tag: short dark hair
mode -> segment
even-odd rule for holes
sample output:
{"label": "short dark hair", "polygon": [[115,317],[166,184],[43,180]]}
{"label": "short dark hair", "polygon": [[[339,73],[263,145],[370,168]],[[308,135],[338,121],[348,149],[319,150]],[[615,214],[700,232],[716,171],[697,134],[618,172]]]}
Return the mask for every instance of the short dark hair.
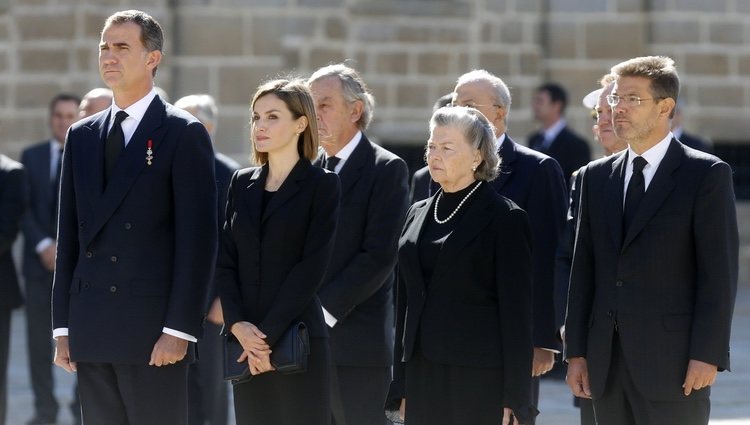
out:
{"label": "short dark hair", "polygon": [[564,113],[568,103],[568,96],[567,92],[560,84],[553,82],[549,82],[542,85],[537,88],[537,92],[541,92],[544,91],[548,93],[552,103],[561,103],[561,114]]}
{"label": "short dark hair", "polygon": [[[132,22],[138,25],[141,29],[141,42],[148,52],[157,51],[163,52],[163,46],[164,38],[162,29],[159,23],[153,17],[146,13],[138,10],[132,10],[118,11],[106,19],[103,29],[111,25],[122,24]],[[152,70],[152,75],[156,77],[157,67]]]}
{"label": "short dark hair", "polygon": [[[650,92],[653,97],[661,99],[672,98],[676,103],[678,100],[680,85],[679,76],[675,67],[673,59],[665,56],[647,56],[645,57],[638,57],[619,63],[611,68],[611,73],[618,77],[640,77],[650,80]],[[674,118],[675,108],[673,108],[670,114],[670,118]]]}
{"label": "short dark hair", "polygon": [[74,102],[78,107],[81,102],[81,98],[75,94],[69,93],[59,93],[50,100],[49,105],[49,110],[50,116],[58,103],[63,102]]}

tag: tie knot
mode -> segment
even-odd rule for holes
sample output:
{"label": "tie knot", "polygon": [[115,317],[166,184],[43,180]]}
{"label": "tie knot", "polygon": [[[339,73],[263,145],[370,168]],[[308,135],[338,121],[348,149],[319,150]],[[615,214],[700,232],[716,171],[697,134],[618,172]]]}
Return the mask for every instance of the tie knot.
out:
{"label": "tie knot", "polygon": [[335,169],[337,165],[340,161],[341,159],[337,157],[333,156],[332,156],[328,158],[327,157],[325,168],[330,171],[335,171]]}
{"label": "tie knot", "polygon": [[119,125],[129,116],[128,113],[123,110],[121,110],[116,113],[114,123],[115,125]]}
{"label": "tie knot", "polygon": [[633,160],[633,171],[636,172],[641,172],[648,163],[646,159],[641,156],[636,156]]}

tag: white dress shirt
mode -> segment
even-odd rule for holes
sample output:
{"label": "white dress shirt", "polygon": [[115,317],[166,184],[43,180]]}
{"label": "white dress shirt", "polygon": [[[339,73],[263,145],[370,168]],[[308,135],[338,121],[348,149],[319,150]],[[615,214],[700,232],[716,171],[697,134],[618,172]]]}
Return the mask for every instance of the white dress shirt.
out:
{"label": "white dress shirt", "polygon": [[559,134],[563,130],[567,124],[565,119],[561,118],[551,126],[543,131],[544,138],[543,145],[544,149],[548,149]]}
{"label": "white dress shirt", "polygon": [[[670,131],[667,136],[655,145],[647,150],[641,155],[647,162],[643,170],[645,187],[644,191],[647,190],[657,170],[660,163],[666,154],[673,136]],[[633,173],[633,161],[637,155],[629,146],[627,154],[628,155],[625,173],[623,196],[623,209],[628,185]]]}

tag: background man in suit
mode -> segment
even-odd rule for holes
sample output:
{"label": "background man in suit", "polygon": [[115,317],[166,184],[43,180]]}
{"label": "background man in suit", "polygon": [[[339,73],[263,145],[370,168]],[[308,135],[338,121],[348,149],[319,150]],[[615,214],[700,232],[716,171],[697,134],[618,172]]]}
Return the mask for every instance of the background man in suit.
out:
{"label": "background man in suit", "polygon": [[[53,424],[57,421],[58,403],[54,394],[54,379],[52,371],[52,337],[50,329],[51,315],[51,296],[53,275],[55,264],[58,189],[63,147],[68,129],[77,119],[80,98],[74,94],[63,93],[54,97],[49,103],[49,124],[52,135],[51,139],[43,141],[24,150],[21,155],[21,161],[26,169],[29,207],[22,221],[24,245],[23,270],[25,285],[28,357],[34,403],[35,415],[26,423],[30,425]],[[81,416],[76,394],[71,408],[74,418]]]}
{"label": "background man in suit", "polygon": [[[223,363],[221,330],[223,323],[222,309],[214,282],[211,282],[206,301],[207,320],[205,324],[204,337],[197,346],[200,361],[192,364],[189,369],[188,380],[188,425],[226,425],[228,417],[228,385],[223,379]],[[175,106],[188,112],[200,121],[205,127],[213,142],[215,137],[218,111],[214,98],[206,94],[195,94],[182,97],[176,101]],[[227,193],[232,175],[241,166],[237,162],[225,155],[215,151],[215,168],[218,204],[217,215],[219,229],[223,226],[227,201]]]}
{"label": "background man in suit", "polygon": [[678,100],[674,116],[671,126],[671,130],[675,138],[685,145],[692,148],[708,153],[713,153],[713,148],[710,142],[700,136],[684,131],[684,115],[683,111],[685,106],[683,100]]}
{"label": "background man in suit", "polygon": [[114,93],[113,107],[80,121],[70,128],[63,160],[55,279],[53,289],[53,333],[57,342],[55,364],[71,372],[78,371],[83,418],[87,424],[187,424],[187,364],[194,359],[192,343],[201,335],[205,296],[215,263],[217,242],[216,192],[213,151],[204,126],[185,112],[162,101],[153,89],[153,80],[162,57],[163,32],[154,18],[138,10],[117,12],[106,20],[99,45],[100,75]]}
{"label": "background man in suit", "polygon": [[370,142],[364,134],[373,114],[374,100],[362,79],[354,69],[338,64],[319,69],[308,80],[316,105],[320,143],[325,152],[320,155],[317,164],[337,173],[341,181],[341,204],[333,256],[319,294],[330,333],[333,364],[332,395],[332,411],[336,425],[370,425],[387,423],[383,411],[383,403],[390,383],[393,346],[393,288],[398,239],[407,208],[408,196],[408,172],[405,162],[397,156]]}
{"label": "background man in suit", "polygon": [[593,398],[597,422],[609,425],[630,424],[654,424],[707,425],[710,408],[709,394],[718,370],[729,369],[729,339],[738,273],[738,233],[730,167],[716,157],[685,147],[674,138],[669,128],[680,86],[673,60],[665,57],[640,57],[619,64],[611,68],[617,79],[608,101],[613,110],[615,134],[629,143],[626,151],[591,163],[583,170],[578,229],[572,267],[566,324],[566,354],[569,364],[567,382],[576,396]]}
{"label": "background man in suit", "polygon": [[5,425],[7,401],[7,372],[10,338],[11,311],[23,304],[15,266],[12,256],[12,247],[18,234],[23,213],[26,207],[26,184],[23,165],[0,153],[0,425]]}
{"label": "background man in suit", "polygon": [[79,107],[79,118],[85,118],[104,110],[110,107],[112,103],[113,95],[112,91],[107,88],[95,88],[86,93],[81,100]]}
{"label": "background man in suit", "polygon": [[547,83],[537,88],[532,104],[534,119],[542,125],[542,130],[529,136],[529,147],[552,157],[559,163],[566,179],[570,178],[573,172],[590,161],[590,149],[588,143],[571,129],[567,125],[564,115],[568,100],[567,93],[563,87],[556,83]]}

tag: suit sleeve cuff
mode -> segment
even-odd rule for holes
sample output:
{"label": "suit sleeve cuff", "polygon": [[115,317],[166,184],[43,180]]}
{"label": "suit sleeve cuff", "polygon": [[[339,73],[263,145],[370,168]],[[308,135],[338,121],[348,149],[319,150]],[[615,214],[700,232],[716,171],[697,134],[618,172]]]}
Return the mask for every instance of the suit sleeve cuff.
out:
{"label": "suit sleeve cuff", "polygon": [[49,237],[47,237],[43,239],[35,246],[35,251],[37,254],[41,254],[44,250],[53,244],[54,244],[54,240]]}
{"label": "suit sleeve cuff", "polygon": [[332,315],[323,307],[322,306],[323,316],[324,314],[324,319],[327,325],[332,328],[336,325],[337,321],[337,319]]}
{"label": "suit sleeve cuff", "polygon": [[163,333],[182,339],[186,340],[190,342],[197,342],[197,338],[191,335],[175,330],[170,328],[164,327],[163,329]]}
{"label": "suit sleeve cuff", "polygon": [[55,328],[57,329],[53,329],[53,335],[52,333],[53,339],[56,339],[61,336],[67,336],[69,335],[68,330],[68,328]]}

